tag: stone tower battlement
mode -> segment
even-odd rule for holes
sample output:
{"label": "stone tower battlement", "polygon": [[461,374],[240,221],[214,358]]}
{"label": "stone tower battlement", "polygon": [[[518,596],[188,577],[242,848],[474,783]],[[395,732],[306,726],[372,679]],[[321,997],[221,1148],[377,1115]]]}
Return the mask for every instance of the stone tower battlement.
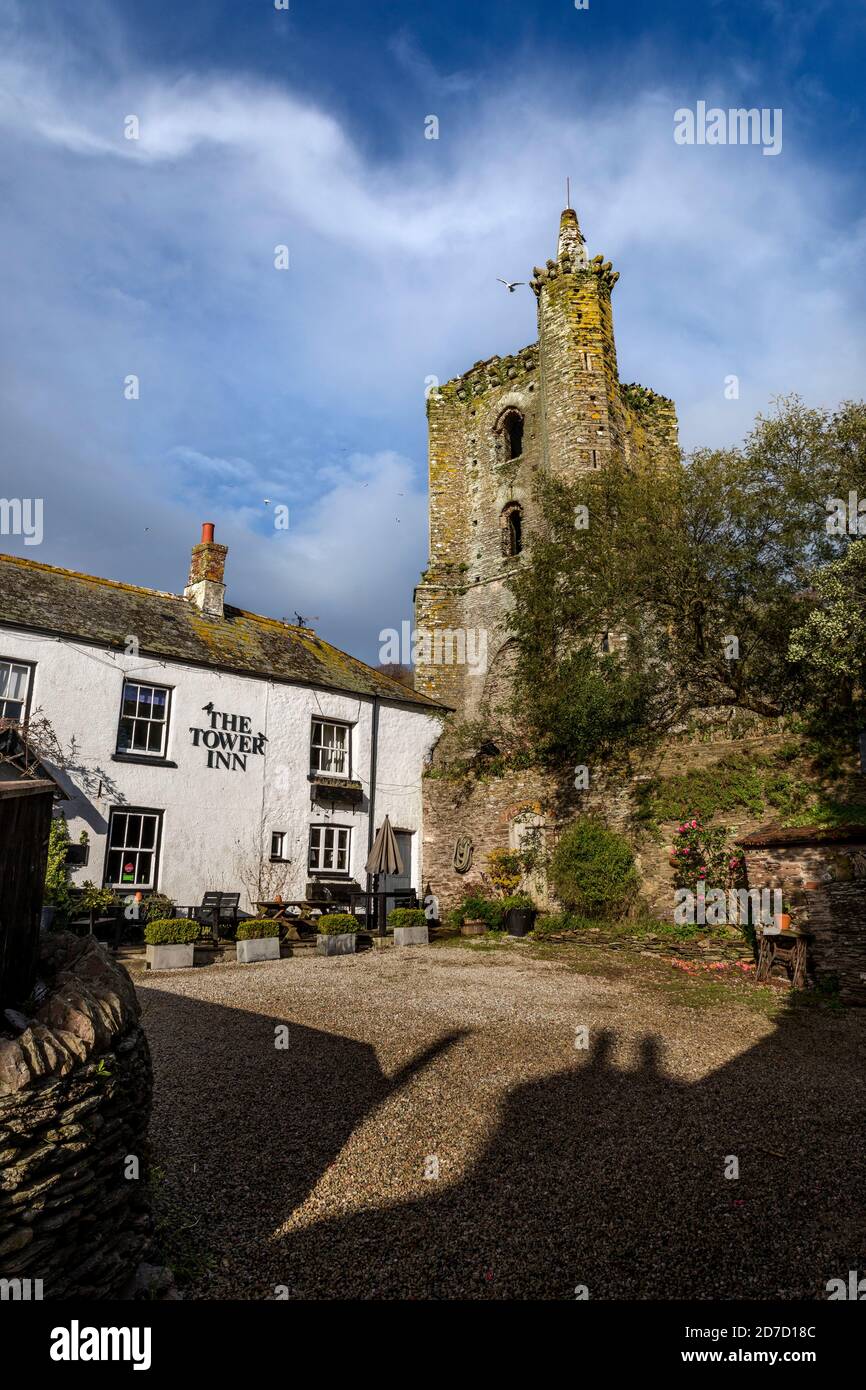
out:
{"label": "stone tower battlement", "polygon": [[561,215],[556,259],[534,269],[531,287],[537,298],[538,341],[508,357],[493,356],[429,394],[427,406],[429,437],[429,563],[415,591],[416,629],[431,633],[485,633],[486,664],[441,660],[441,652],[457,652],[458,642],[438,644],[439,659],[416,664],[415,687],[456,709],[458,719],[474,719],[500,702],[508,683],[511,660],[507,624],[510,595],[506,582],[530,544],[537,518],[533,484],[540,470],[570,480],[619,459],[630,465],[661,469],[678,456],[677,420],[674,402],[645,388],[619,382],[611,298],[619,273],[600,255],[589,258],[575,212],[568,207]]}

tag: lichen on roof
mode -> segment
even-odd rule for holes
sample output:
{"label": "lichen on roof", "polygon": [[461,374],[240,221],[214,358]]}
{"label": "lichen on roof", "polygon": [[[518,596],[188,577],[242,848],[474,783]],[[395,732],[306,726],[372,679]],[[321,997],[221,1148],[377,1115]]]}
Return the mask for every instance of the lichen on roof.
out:
{"label": "lichen on roof", "polygon": [[228,605],[222,618],[211,618],[181,596],[46,565],[23,557],[0,555],[0,625],[54,634],[70,639],[125,650],[129,636],[136,638],[140,653],[264,679],[305,684],[437,709],[443,706],[321,639],[314,631]]}

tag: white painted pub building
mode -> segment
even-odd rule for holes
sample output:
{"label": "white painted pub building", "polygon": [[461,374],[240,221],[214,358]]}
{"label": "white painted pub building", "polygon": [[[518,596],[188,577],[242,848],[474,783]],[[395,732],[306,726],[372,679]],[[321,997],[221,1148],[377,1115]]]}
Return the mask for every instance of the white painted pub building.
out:
{"label": "white painted pub building", "polygon": [[405,870],[388,888],[423,888],[421,779],[424,764],[441,730],[441,706],[323,641],[314,631],[227,606],[223,577],[227,549],[213,540],[213,524],[207,522],[193,551],[188,585],[180,597],[0,554],[0,718],[47,723],[59,749],[56,764],[48,763],[70,800],[61,803],[81,863],[70,871],[73,884],[89,880],[126,892],[163,892],[182,905],[197,904],[207,891],[241,891],[241,910],[254,909],[256,866],[264,866],[258,882],[288,899],[304,899],[322,883],[367,885],[364,867],[374,833],[388,813],[400,845]]}

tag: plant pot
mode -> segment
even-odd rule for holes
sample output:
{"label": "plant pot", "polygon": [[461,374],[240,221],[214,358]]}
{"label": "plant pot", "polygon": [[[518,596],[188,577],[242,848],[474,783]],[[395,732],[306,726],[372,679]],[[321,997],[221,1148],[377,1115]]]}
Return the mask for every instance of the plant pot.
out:
{"label": "plant pot", "polygon": [[776,915],[775,924],[779,927],[780,931],[788,931],[791,927],[791,918],[789,914],[785,913],[780,913]]}
{"label": "plant pot", "polygon": [[394,946],[429,945],[429,937],[428,924],[412,927],[395,927],[394,932]]}
{"label": "plant pot", "polygon": [[236,941],[236,955],[239,963],[252,963],[265,960],[280,960],[280,944],[279,937],[258,938],[243,939]]}
{"label": "plant pot", "polygon": [[537,913],[535,909],[512,908],[507,911],[505,924],[509,936],[522,937],[532,930]]}
{"label": "plant pot", "polygon": [[482,919],[472,919],[463,921],[460,929],[461,935],[469,937],[484,935],[487,929],[486,922]]}
{"label": "plant pot", "polygon": [[317,954],[328,956],[356,953],[357,934],[351,932],[333,935],[319,934],[317,941]]}
{"label": "plant pot", "polygon": [[192,942],[177,944],[146,945],[146,958],[149,969],[154,970],[188,969],[193,967],[195,944]]}

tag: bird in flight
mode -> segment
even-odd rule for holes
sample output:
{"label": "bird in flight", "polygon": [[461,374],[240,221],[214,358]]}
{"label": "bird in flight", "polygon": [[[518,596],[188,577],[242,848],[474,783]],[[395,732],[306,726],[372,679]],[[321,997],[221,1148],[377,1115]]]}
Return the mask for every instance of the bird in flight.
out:
{"label": "bird in flight", "polygon": [[497,277],[498,282],[506,286],[509,292],[513,293],[518,286],[525,285],[527,282],[509,282],[499,277]]}

